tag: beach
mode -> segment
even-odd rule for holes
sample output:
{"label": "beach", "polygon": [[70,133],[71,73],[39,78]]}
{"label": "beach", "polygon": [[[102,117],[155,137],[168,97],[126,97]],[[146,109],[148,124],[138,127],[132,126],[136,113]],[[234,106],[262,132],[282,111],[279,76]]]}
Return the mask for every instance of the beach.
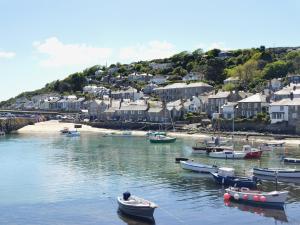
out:
{"label": "beach", "polygon": [[[67,128],[71,130],[75,130],[74,125],[76,124],[74,123],[59,122],[58,120],[49,120],[51,121],[40,122],[33,125],[28,125],[15,132],[22,134],[39,133],[58,133],[61,129]],[[168,132],[168,135],[180,138],[186,138],[197,139],[202,140],[211,136],[211,134],[207,133],[208,134],[202,133],[189,134],[185,132]],[[108,134],[112,132],[121,134],[122,130],[115,130],[111,129],[97,128],[86,125],[82,125],[82,127],[77,130],[84,133],[87,132],[100,133],[104,134]],[[300,146],[300,139],[285,139],[283,140],[271,140],[277,143],[284,142],[288,145],[295,145]],[[267,136],[260,136],[258,137],[252,136],[249,138],[249,142],[264,142],[271,139],[273,139]],[[147,131],[132,130],[132,136],[146,136]],[[244,136],[236,136],[236,139],[244,139]],[[226,136],[220,135],[226,138],[231,138],[231,136]]]}

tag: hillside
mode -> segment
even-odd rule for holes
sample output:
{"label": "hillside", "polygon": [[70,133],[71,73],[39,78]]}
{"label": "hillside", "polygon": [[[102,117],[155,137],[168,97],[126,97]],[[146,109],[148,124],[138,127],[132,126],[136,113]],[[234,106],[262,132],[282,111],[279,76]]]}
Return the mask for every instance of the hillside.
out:
{"label": "hillside", "polygon": [[[168,75],[168,83],[181,81],[184,76],[192,71],[201,74],[203,80],[218,89],[230,90],[235,89],[251,91],[260,91],[265,85],[267,80],[274,78],[284,77],[289,73],[300,73],[300,49],[297,47],[289,47],[267,48],[261,46],[260,48],[242,49],[223,52],[217,48],[204,53],[200,48],[190,53],[186,51],[173,55],[172,57],[163,59],[156,59],[149,61],[142,61],[129,64],[113,64],[107,67],[96,65],[83,71],[72,74],[63,80],[58,80],[47,84],[41,89],[30,92],[25,92],[15,97],[0,103],[0,107],[4,107],[12,103],[18,98],[25,97],[29,98],[35,95],[54,92],[62,94],[69,94],[74,93],[78,95],[82,95],[82,88],[88,84],[95,84],[104,86],[113,89],[118,89],[124,86],[131,86],[140,89],[146,84],[142,82],[132,81],[128,81],[128,75],[134,73],[145,73],[155,75]],[[239,78],[240,82],[236,87],[231,84],[223,85],[223,80],[229,77],[235,77]]]}

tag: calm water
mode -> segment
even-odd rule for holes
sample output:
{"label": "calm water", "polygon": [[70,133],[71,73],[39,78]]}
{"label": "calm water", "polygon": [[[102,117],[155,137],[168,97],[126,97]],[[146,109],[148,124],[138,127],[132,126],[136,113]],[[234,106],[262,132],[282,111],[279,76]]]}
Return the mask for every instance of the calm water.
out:
{"label": "calm water", "polygon": [[[175,144],[149,144],[145,138],[139,137],[121,138],[103,137],[99,134],[85,133],[79,138],[68,138],[58,134],[42,135],[17,135],[9,136],[0,139],[0,209],[1,213],[0,224],[60,224],[95,224],[99,225],[138,224],[148,224],[147,222],[137,221],[119,214],[117,210],[116,197],[128,190],[132,193],[153,201],[160,206],[155,212],[155,224],[175,225],[180,224],[255,224],[300,224],[300,184],[279,184],[279,189],[285,189],[290,191],[288,202],[284,210],[275,210],[251,207],[235,203],[228,206],[224,205],[223,198],[223,190],[213,182],[210,176],[192,173],[182,170],[179,165],[174,163],[174,158],[180,156],[192,157],[197,161],[216,163],[220,165],[235,166],[237,173],[244,174],[255,165],[262,166],[282,166],[279,161],[280,150],[265,154],[261,160],[241,160],[237,161],[209,159],[200,155],[191,155],[191,147],[195,140],[187,139],[179,139]],[[300,149],[290,147],[288,153],[294,156],[300,156]],[[274,190],[274,184],[270,182],[264,182],[264,190]]]}

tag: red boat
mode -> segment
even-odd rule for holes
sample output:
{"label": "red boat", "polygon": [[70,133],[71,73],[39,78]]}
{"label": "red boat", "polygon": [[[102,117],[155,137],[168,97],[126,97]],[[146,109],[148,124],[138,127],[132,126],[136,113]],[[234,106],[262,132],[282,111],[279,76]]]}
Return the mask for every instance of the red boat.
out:
{"label": "red boat", "polygon": [[243,151],[246,152],[245,159],[257,159],[261,157],[263,151],[259,149],[255,148],[253,148],[249,145],[244,145],[243,147]]}

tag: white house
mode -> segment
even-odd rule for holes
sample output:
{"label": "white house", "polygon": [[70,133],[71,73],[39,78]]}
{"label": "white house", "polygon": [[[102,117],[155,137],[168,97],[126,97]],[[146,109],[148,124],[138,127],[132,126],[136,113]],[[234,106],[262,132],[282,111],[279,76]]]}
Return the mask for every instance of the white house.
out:
{"label": "white house", "polygon": [[225,119],[231,119],[235,117],[236,115],[237,117],[237,107],[238,103],[236,102],[228,102],[221,107],[222,111],[222,114]]}
{"label": "white house", "polygon": [[189,73],[182,78],[183,81],[192,81],[203,80],[204,76],[203,74],[195,72],[191,72]]}
{"label": "white house", "polygon": [[203,108],[203,104],[200,98],[199,98],[195,96],[194,96],[190,99],[189,99],[185,102],[184,103],[184,110],[187,112],[201,112]]}
{"label": "white house", "polygon": [[163,84],[167,82],[167,78],[169,77],[162,76],[156,75],[158,76],[154,76],[150,79],[150,83],[151,83],[159,85]]}

